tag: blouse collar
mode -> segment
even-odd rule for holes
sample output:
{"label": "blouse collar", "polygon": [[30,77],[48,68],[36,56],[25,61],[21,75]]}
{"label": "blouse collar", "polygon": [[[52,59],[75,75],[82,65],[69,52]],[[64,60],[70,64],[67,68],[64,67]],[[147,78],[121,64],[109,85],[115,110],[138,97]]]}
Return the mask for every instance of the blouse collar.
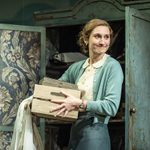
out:
{"label": "blouse collar", "polygon": [[[103,58],[101,59],[97,62],[91,65],[95,68],[98,68],[102,66],[103,66],[104,63],[106,59],[109,55],[108,54],[104,54]],[[90,66],[89,62],[89,58],[88,58],[83,65],[83,67],[84,69],[88,67],[89,66]]]}

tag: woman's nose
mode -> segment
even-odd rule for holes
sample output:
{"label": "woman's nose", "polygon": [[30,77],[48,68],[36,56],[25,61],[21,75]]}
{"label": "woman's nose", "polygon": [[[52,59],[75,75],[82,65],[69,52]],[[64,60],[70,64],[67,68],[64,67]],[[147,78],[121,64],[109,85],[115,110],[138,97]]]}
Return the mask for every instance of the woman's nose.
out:
{"label": "woman's nose", "polygon": [[100,38],[99,40],[99,44],[105,44],[104,39],[105,38]]}

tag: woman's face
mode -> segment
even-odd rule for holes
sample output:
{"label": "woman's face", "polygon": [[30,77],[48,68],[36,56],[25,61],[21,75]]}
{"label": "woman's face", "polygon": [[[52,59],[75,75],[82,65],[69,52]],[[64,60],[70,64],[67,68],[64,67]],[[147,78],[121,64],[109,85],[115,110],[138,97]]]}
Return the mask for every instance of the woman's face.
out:
{"label": "woman's face", "polygon": [[99,55],[106,53],[106,52],[108,49],[110,45],[110,31],[108,27],[106,26],[96,26],[98,27],[94,28],[90,35],[88,43],[89,47],[89,54],[96,55],[94,54]]}

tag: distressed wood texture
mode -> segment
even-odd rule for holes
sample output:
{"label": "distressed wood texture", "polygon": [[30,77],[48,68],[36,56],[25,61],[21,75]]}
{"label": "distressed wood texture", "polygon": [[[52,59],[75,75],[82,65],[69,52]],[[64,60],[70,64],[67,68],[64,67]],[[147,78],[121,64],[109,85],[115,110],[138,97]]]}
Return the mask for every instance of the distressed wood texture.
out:
{"label": "distressed wood texture", "polygon": [[64,88],[70,89],[74,89],[78,90],[78,89],[77,85],[73,84],[58,80],[47,77],[44,77],[41,81],[40,79],[40,84],[50,86]]}
{"label": "distressed wood texture", "polygon": [[145,14],[143,14],[139,11],[128,7],[126,11],[126,115],[125,113],[126,119],[126,150],[146,150],[150,149],[150,141],[149,143],[150,135],[150,100],[150,49],[149,51],[150,39],[149,37],[150,33],[150,17]]}

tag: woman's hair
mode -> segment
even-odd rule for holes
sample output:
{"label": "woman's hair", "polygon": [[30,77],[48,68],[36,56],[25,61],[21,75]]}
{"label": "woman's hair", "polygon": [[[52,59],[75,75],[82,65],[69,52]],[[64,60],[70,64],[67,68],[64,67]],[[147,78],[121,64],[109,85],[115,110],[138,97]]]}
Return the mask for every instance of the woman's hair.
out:
{"label": "woman's hair", "polygon": [[108,22],[104,20],[98,19],[93,19],[86,23],[85,25],[79,34],[79,39],[78,43],[81,48],[82,48],[83,52],[87,52],[88,48],[88,42],[90,35],[94,28],[96,28],[98,26],[107,26],[109,28],[110,32],[110,38],[112,42],[113,32],[113,31]]}

